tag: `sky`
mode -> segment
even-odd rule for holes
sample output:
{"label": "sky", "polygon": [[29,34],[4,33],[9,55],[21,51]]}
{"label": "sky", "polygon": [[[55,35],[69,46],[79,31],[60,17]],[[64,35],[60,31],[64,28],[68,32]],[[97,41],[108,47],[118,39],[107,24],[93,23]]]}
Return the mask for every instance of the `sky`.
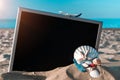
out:
{"label": "sky", "polygon": [[59,13],[59,11],[63,11],[68,13],[71,14],[75,14],[82,13],[82,16],[80,17],[87,18],[120,18],[120,0],[0,0],[0,19],[15,19],[17,15],[17,11],[18,7],[23,7],[33,9],[44,11],[55,13]]}

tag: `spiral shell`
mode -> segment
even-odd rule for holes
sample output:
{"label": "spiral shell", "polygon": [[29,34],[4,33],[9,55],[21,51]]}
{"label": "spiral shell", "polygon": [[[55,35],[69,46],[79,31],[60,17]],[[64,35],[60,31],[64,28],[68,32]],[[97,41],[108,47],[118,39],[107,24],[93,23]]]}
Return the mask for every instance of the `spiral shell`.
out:
{"label": "spiral shell", "polygon": [[96,78],[100,76],[100,72],[98,70],[94,70],[89,73],[91,77]]}
{"label": "spiral shell", "polygon": [[81,46],[76,49],[74,53],[74,58],[77,62],[78,63],[79,63],[87,58],[88,59],[93,59],[98,57],[98,53],[97,50],[90,46],[84,45],[85,46]]}

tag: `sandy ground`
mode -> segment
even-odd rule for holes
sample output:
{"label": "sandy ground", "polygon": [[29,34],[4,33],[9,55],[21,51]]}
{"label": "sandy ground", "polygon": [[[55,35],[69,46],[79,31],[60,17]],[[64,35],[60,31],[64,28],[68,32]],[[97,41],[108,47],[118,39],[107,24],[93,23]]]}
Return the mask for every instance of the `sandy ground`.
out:
{"label": "sandy ground", "polygon": [[9,62],[11,53],[12,44],[14,31],[13,29],[0,29],[0,74],[5,73],[3,72],[7,72]]}
{"label": "sandy ground", "polygon": [[102,30],[100,41],[99,49],[100,57],[100,58],[102,62],[102,66],[98,68],[100,69],[102,74],[100,78],[96,79],[92,79],[88,74],[89,73],[82,73],[77,70],[74,65],[74,64],[69,65],[65,67],[57,68],[53,70],[45,72],[38,72],[34,73],[32,72],[28,73],[24,72],[18,72],[6,73],[8,69],[9,62],[11,54],[11,50],[13,37],[14,30],[4,29],[0,29],[0,72],[1,78],[0,80],[120,80],[120,47],[120,30],[110,30],[106,29]]}

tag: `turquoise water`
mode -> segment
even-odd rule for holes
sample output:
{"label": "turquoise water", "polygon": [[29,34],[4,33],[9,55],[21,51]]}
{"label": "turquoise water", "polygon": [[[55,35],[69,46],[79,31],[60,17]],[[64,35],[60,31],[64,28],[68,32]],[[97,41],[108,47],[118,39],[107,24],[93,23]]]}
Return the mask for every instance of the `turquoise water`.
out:
{"label": "turquoise water", "polygon": [[105,28],[120,28],[120,18],[95,18],[97,19],[92,19],[95,20],[102,21],[103,23],[102,27]]}
{"label": "turquoise water", "polygon": [[[91,20],[93,20],[102,21],[103,23],[102,27],[105,28],[120,28],[120,18],[97,18],[95,19],[95,18]],[[3,19],[5,20],[0,20],[0,28],[13,28],[14,29],[15,28],[15,24],[16,20],[14,19]]]}
{"label": "turquoise water", "polygon": [[8,28],[12,29],[13,28],[14,30],[16,21],[15,19],[2,19],[4,20],[0,20],[0,28]]}

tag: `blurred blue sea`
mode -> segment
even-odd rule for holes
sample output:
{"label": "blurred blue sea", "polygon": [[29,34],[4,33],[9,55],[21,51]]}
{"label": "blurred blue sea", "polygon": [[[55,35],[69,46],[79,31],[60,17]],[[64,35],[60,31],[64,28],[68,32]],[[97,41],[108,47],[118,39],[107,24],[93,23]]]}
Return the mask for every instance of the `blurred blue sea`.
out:
{"label": "blurred blue sea", "polygon": [[102,28],[119,28],[120,30],[120,18],[97,18],[92,20],[102,21],[103,23]]}
{"label": "blurred blue sea", "polygon": [[14,29],[15,27],[16,20],[14,19],[0,19],[0,28],[7,28]]}
{"label": "blurred blue sea", "polygon": [[[120,28],[120,18],[93,18],[90,20],[94,20],[101,21],[103,22],[102,28]],[[4,19],[2,20],[1,18],[0,23],[0,28],[7,28],[14,29],[15,27],[16,20],[14,19]]]}

